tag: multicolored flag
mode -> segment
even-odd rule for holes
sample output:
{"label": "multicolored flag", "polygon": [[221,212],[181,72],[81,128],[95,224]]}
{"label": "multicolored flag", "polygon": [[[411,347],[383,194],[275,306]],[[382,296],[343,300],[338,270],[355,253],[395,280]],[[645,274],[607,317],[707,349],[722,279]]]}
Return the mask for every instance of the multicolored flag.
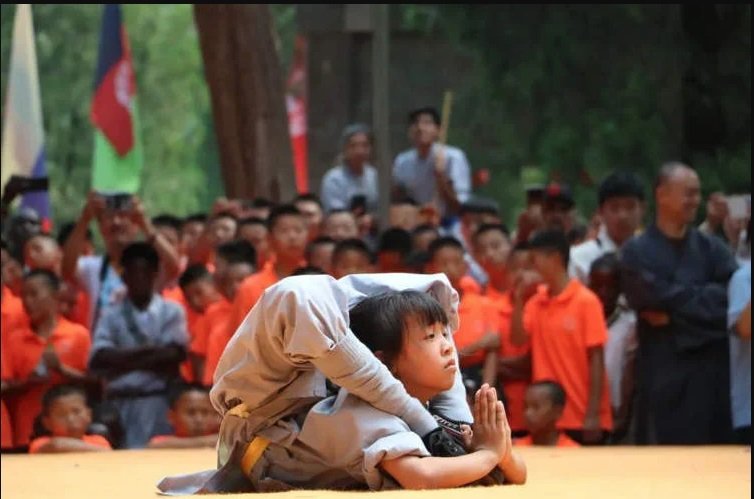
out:
{"label": "multicolored flag", "polygon": [[294,53],[287,83],[286,101],[295,173],[296,187],[299,193],[308,193],[308,158],[307,125],[307,40],[301,35],[297,35],[294,44]]}
{"label": "multicolored flag", "polygon": [[[13,174],[25,177],[46,177],[43,122],[31,8],[30,4],[18,4],[15,12],[11,53],[7,87],[2,144],[2,186]],[[49,196],[47,190],[23,194],[21,206],[34,208],[42,219],[44,226],[49,226],[50,208]]]}
{"label": "multicolored flag", "polygon": [[143,162],[143,154],[139,134],[139,124],[136,100],[136,82],[128,39],[122,20],[120,4],[106,4],[104,8],[99,46],[99,54],[95,82],[95,88],[90,117],[95,129],[92,177],[92,188],[98,192],[109,193],[134,193],[138,190]]}

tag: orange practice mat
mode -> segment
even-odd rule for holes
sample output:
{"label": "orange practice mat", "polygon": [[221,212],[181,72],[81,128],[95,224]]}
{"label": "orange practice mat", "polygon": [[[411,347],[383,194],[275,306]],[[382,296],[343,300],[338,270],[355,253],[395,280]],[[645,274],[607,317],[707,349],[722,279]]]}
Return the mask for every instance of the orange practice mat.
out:
{"label": "orange practice mat", "polygon": [[[376,499],[420,499],[543,498],[684,498],[709,498],[734,499],[751,497],[751,452],[749,447],[611,447],[571,449],[543,448],[519,448],[526,461],[529,473],[527,485],[428,491],[399,491],[372,493],[359,492],[297,491],[274,494],[250,494],[242,497],[287,499],[306,498],[346,499],[367,496]],[[164,476],[212,468],[215,461],[214,449],[201,450],[182,450],[118,451],[107,453],[52,455],[5,455],[0,458],[1,468],[0,493],[3,499],[64,499],[112,499],[159,498],[155,485]]]}

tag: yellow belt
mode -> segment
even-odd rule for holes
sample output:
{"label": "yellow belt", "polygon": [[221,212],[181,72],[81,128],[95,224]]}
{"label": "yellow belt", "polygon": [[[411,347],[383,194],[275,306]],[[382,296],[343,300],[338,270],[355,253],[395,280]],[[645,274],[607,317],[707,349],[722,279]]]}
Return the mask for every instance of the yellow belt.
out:
{"label": "yellow belt", "polygon": [[[259,436],[255,436],[247,447],[241,460],[242,471],[248,476],[251,472],[253,468],[266,449],[270,442],[266,438]],[[244,404],[239,404],[231,409],[228,413],[232,415],[243,418],[248,417],[249,413],[247,406]]]}

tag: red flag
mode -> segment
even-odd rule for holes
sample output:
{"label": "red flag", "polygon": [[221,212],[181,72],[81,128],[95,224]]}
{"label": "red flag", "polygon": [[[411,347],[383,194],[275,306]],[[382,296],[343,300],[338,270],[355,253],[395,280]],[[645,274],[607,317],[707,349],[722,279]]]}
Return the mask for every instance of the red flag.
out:
{"label": "red flag", "polygon": [[296,186],[299,193],[309,192],[308,185],[308,159],[307,126],[307,43],[305,38],[301,35],[297,35],[295,41],[293,59],[288,78],[286,101],[295,172]]}

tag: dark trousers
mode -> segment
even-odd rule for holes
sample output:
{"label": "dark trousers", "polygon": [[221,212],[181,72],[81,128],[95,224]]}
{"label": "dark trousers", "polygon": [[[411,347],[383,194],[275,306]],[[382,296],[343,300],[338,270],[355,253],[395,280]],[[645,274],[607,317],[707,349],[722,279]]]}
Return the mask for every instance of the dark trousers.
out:
{"label": "dark trousers", "polygon": [[669,336],[658,338],[640,338],[640,347],[637,362],[637,445],[664,444],[668,445],[729,444],[733,440],[730,409],[729,352],[727,341],[715,341],[695,350],[679,350]]}

